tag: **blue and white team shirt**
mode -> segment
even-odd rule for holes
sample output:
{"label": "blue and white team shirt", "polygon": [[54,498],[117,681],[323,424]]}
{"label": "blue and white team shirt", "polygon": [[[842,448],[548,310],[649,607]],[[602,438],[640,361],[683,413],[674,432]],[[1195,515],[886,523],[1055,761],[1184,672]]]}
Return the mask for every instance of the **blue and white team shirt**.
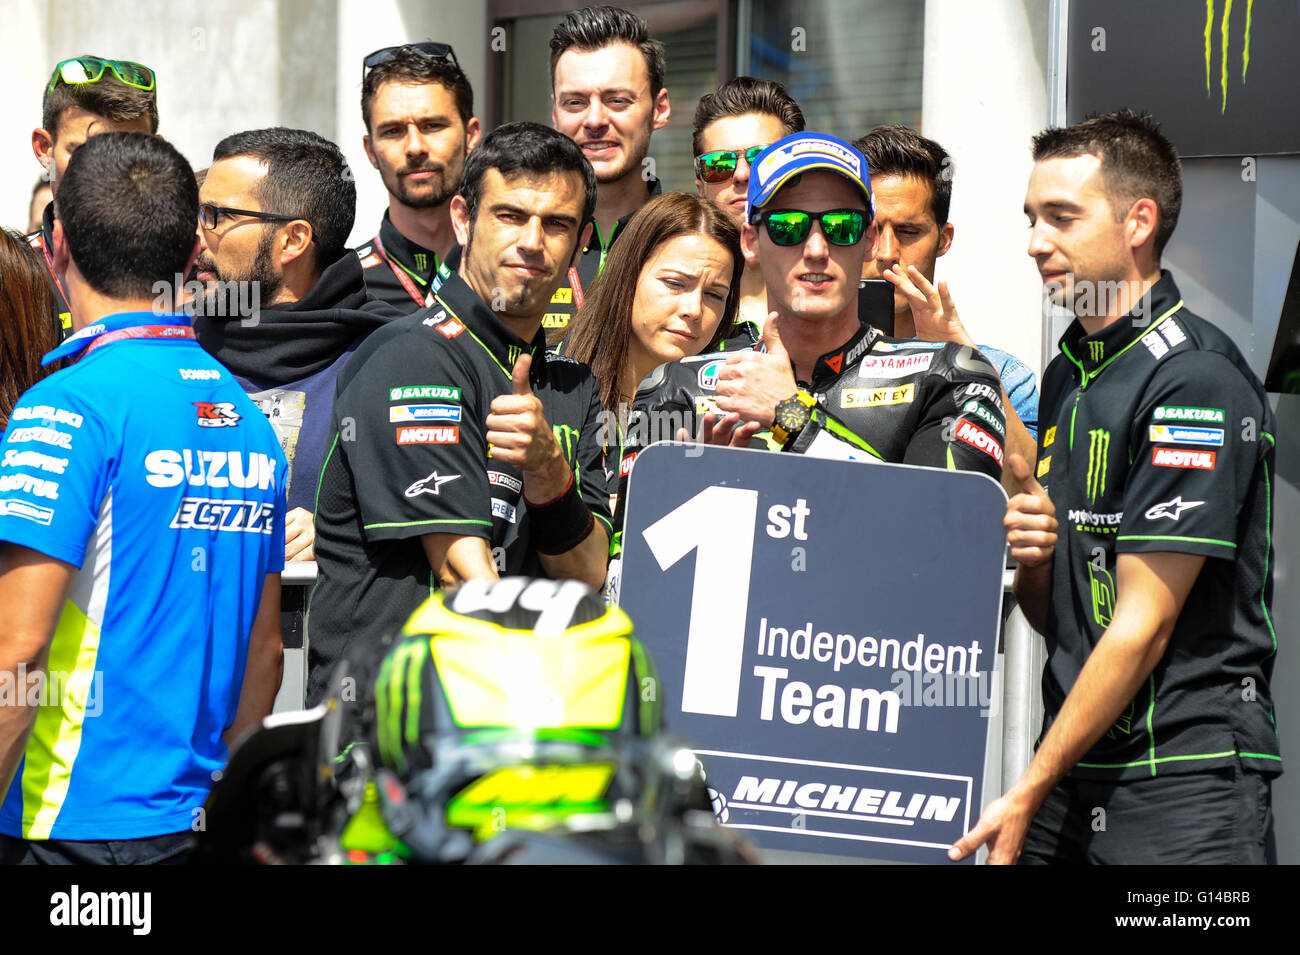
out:
{"label": "blue and white team shirt", "polygon": [[45,361],[80,353],[80,361],[35,385],[19,399],[0,450],[0,538],[78,567],[53,637],[43,686],[25,674],[0,692],[38,694],[40,706],[16,776],[0,809],[0,833],[31,839],[104,840],[154,836],[189,829],[228,753],[221,736],[235,718],[252,627],[266,575],[283,570],[286,460],[265,417],[228,372],[196,343],[187,317],[146,313],[116,314],[80,331],[47,356]]}

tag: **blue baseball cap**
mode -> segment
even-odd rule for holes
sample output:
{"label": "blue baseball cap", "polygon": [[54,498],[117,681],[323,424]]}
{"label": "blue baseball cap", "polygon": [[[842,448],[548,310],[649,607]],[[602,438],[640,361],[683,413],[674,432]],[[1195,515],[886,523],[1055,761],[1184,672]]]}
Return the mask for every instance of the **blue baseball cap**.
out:
{"label": "blue baseball cap", "polygon": [[814,169],[824,169],[842,175],[861,191],[866,203],[869,217],[875,217],[867,161],[860,151],[848,143],[831,135],[809,132],[800,132],[782,138],[765,149],[752,164],[748,186],[745,222],[751,222],[754,214],[771,200],[778,190],[797,174]]}

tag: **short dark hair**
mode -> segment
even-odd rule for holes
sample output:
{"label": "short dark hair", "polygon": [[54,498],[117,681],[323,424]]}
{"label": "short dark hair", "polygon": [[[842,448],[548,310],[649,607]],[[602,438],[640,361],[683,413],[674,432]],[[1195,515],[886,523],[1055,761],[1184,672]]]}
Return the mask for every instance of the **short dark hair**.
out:
{"label": "short dark hair", "polygon": [[739,75],[701,98],[694,113],[692,147],[694,156],[702,154],[701,136],[705,128],[721,118],[756,113],[774,116],[785,126],[787,136],[805,130],[805,118],[799,106],[780,83]]}
{"label": "short dark hair", "polygon": [[473,114],[473,94],[470,82],[458,65],[449,59],[437,58],[418,52],[409,44],[394,51],[388,59],[367,71],[362,85],[361,102],[362,115],[367,133],[371,133],[371,112],[373,101],[382,85],[389,82],[418,85],[439,84],[452,93],[463,125],[467,125]]}
{"label": "short dark hair", "polygon": [[555,83],[556,65],[561,55],[571,49],[583,51],[595,51],[617,43],[624,43],[637,48],[645,59],[650,85],[650,94],[652,101],[664,86],[665,66],[665,51],[662,43],[650,37],[645,19],[624,9],[611,6],[587,7],[569,12],[555,27],[550,42],[550,76],[553,89]]}
{"label": "short dark hair", "polygon": [[171,143],[148,133],[113,133],[92,136],[72,154],[55,203],[56,217],[62,222],[71,258],[90,286],[101,294],[115,299],[156,296],[155,285],[158,281],[172,282],[178,273],[183,273],[195,244],[198,213],[198,190],[190,164]]}
{"label": "short dark hair", "polygon": [[51,88],[47,87],[43,100],[42,127],[57,141],[59,124],[65,111],[73,107],[78,107],[116,123],[130,122],[144,116],[149,116],[151,132],[156,133],[160,124],[156,99],[156,90],[146,91],[122,83],[111,69],[106,69],[99,82],[68,84],[60,76]]}
{"label": "short dark hair", "polygon": [[1160,131],[1159,125],[1147,114],[1126,109],[1090,117],[1071,126],[1044,130],[1033,137],[1032,154],[1035,162],[1053,158],[1069,158],[1086,154],[1096,155],[1101,161],[1102,184],[1117,221],[1124,219],[1134,202],[1141,198],[1151,198],[1158,207],[1158,221],[1154,241],[1155,254],[1158,259],[1176,226],[1181,208],[1181,165],[1176,149]]}
{"label": "short dark hair", "polygon": [[948,222],[954,169],[950,155],[940,144],[903,125],[891,124],[876,127],[853,144],[866,157],[869,175],[916,177],[930,184],[932,213],[937,225],[941,227]]}
{"label": "short dark hair", "polygon": [[355,220],[356,204],[355,182],[343,154],[335,144],[313,132],[281,127],[234,133],[217,143],[212,161],[241,156],[255,157],[268,167],[266,175],[254,192],[264,211],[300,218],[310,222],[316,242],[315,265],[321,271],[344,254],[347,240]]}
{"label": "short dark hair", "polygon": [[468,154],[458,193],[465,199],[471,227],[476,218],[485,176],[489,169],[496,169],[503,176],[521,172],[537,174],[580,172],[585,183],[585,201],[580,227],[593,216],[597,197],[597,184],[594,170],[577,145],[568,137],[554,129],[530,122],[515,122],[500,126],[484,137],[478,146]]}

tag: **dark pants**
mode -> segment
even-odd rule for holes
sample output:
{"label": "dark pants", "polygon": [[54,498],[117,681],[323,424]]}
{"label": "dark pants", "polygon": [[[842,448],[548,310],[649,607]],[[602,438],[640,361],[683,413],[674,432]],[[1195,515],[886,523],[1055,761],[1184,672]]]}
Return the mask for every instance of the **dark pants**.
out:
{"label": "dark pants", "polygon": [[1270,776],[1234,768],[1121,782],[1067,778],[1051,791],[1030,825],[1019,862],[1027,864],[1275,864]]}
{"label": "dark pants", "polygon": [[177,865],[190,863],[194,847],[194,834],[189,831],[165,835],[125,840],[26,840],[0,834],[0,865],[55,865],[68,864],[91,865],[147,865],[154,864]]}

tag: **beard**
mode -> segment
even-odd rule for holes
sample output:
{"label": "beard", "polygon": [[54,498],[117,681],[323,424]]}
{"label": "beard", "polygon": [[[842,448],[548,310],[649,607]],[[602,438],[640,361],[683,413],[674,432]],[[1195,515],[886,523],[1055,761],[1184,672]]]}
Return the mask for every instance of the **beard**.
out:
{"label": "beard", "polygon": [[[241,315],[240,304],[256,302],[257,309],[265,308],[282,288],[283,280],[275,268],[272,258],[272,248],[275,230],[267,229],[259,241],[253,263],[245,272],[223,272],[206,252],[200,254],[195,265],[195,272],[202,270],[212,272],[217,278],[208,282],[201,300],[194,303],[200,314],[212,316],[247,317]],[[256,283],[256,298],[253,297],[252,283]]]}
{"label": "beard", "polygon": [[[466,156],[463,150],[444,165],[427,162],[419,165],[401,167],[381,176],[389,193],[404,205],[413,208],[434,208],[442,205],[458,192]],[[406,176],[420,172],[431,172],[435,174],[432,178],[421,183],[412,183]]]}

